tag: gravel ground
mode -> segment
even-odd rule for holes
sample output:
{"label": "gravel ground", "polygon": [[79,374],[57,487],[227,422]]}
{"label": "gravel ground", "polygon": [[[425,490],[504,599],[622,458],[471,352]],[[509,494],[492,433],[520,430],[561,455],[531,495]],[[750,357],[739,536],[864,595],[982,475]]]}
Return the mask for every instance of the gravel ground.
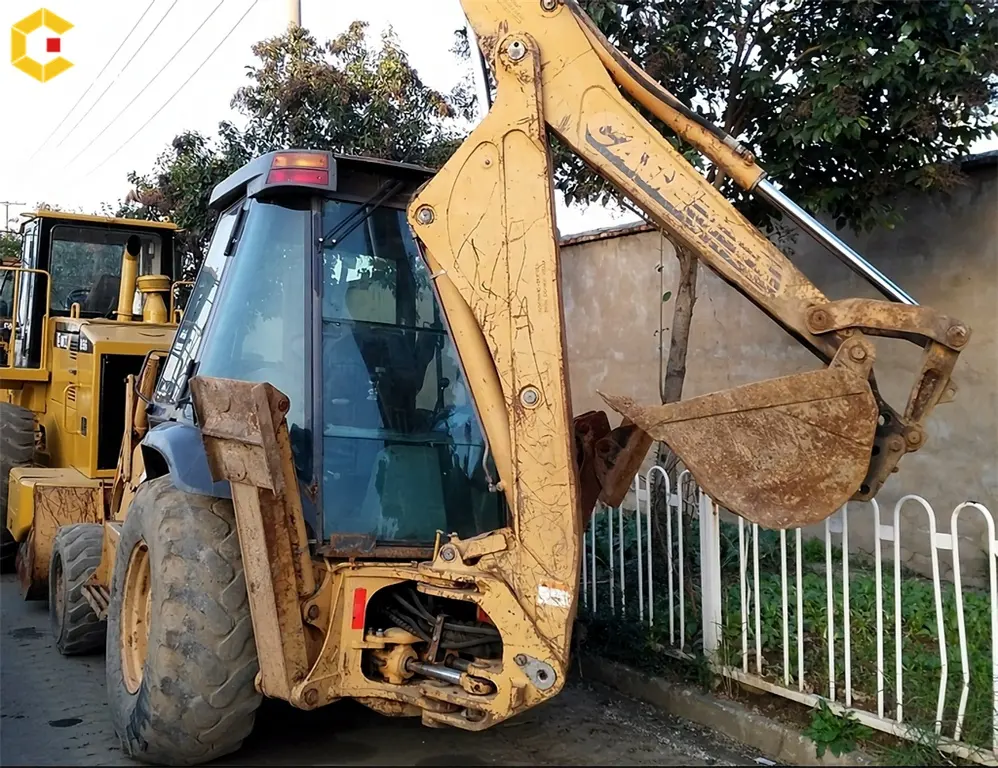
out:
{"label": "gravel ground", "polygon": [[[300,712],[278,701],[267,701],[258,713],[256,729],[241,751],[219,762],[223,765],[403,765],[426,766],[519,765],[755,765],[754,756],[719,735],[620,696],[603,687],[575,680],[554,700],[482,733],[423,728],[417,719],[388,719],[351,702],[341,702],[314,712]],[[52,643],[45,604],[21,602],[15,578],[5,575],[0,582],[0,765],[133,765],[121,752],[109,719],[104,690],[104,668],[102,656],[67,658],[60,656]]]}

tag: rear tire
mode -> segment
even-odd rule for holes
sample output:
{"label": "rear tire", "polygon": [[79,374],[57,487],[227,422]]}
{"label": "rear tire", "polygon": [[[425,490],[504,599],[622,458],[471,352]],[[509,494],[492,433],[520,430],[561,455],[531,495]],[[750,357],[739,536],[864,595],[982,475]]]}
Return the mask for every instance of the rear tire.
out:
{"label": "rear tire", "polygon": [[0,573],[6,573],[15,571],[18,544],[13,535],[4,525],[0,530],[0,565]]}
{"label": "rear tire", "polygon": [[106,620],[101,620],[83,594],[83,585],[100,564],[103,542],[103,525],[84,523],[61,527],[54,538],[49,573],[49,608],[52,630],[58,650],[65,656],[93,653],[104,648],[106,631]]}
{"label": "rear tire", "polygon": [[34,457],[34,414],[28,409],[6,402],[0,402],[0,521],[3,525],[2,542],[0,546],[0,572],[7,573],[14,570],[17,550],[17,544],[8,528],[7,519],[9,479],[10,471],[15,468],[32,465]]}
{"label": "rear tire", "polygon": [[122,528],[115,561],[106,644],[107,687],[113,724],[126,754],[143,762],[194,766],[236,751],[251,732],[261,697],[254,687],[258,663],[232,501],[185,493],[175,488],[168,475],[143,483],[137,491]]}

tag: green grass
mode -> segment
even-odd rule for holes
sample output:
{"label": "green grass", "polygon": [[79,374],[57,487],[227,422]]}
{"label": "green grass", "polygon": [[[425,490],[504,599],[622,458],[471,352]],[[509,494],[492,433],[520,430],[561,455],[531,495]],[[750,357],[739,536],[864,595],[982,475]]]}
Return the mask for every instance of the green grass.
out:
{"label": "green grass", "polygon": [[[935,721],[941,674],[938,632],[932,583],[910,577],[902,579],[901,620],[901,647],[904,721],[931,730]],[[992,721],[990,610],[988,597],[967,591],[964,596],[969,668],[971,676],[962,740],[978,746],[990,746]],[[864,572],[850,573],[850,627],[853,705],[875,712],[878,686],[877,653],[876,589],[874,575]],[[829,694],[827,597],[826,574],[809,571],[802,576],[802,592],[805,689],[825,696]],[[779,681],[784,680],[783,633],[780,574],[760,571],[761,639],[764,676]],[[955,598],[952,585],[943,585],[943,631],[949,665],[942,725],[944,734],[951,735],[955,725],[956,709],[962,687]],[[885,715],[893,716],[896,705],[893,574],[884,578],[884,677]],[[729,663],[739,665],[742,636],[740,590],[737,583],[728,585],[725,594],[724,648],[737,650]],[[843,603],[840,573],[833,586],[836,699],[843,702],[845,669]],[[797,686],[796,584],[794,578],[789,581],[789,665],[791,685]],[[749,669],[755,671],[755,616],[751,608],[748,613]]]}
{"label": "green grass", "polygon": [[[901,646],[904,723],[933,734],[941,671],[934,591],[931,581],[903,569],[901,608]],[[677,666],[663,648],[670,644],[664,563],[656,562],[656,626],[649,628],[636,622],[636,558],[632,526],[625,526],[625,561],[630,567],[626,575],[631,601],[625,620],[605,620],[609,613],[607,584],[601,584],[600,620],[589,618],[588,644],[599,652],[652,671]],[[873,570],[858,556],[850,556],[850,628],[853,707],[876,713],[878,680],[876,583]],[[989,595],[964,589],[964,603],[968,656],[971,679],[961,740],[975,746],[990,747],[992,736],[991,636]],[[805,540],[802,547],[803,573],[801,595],[803,612],[804,690],[829,696],[826,558],[824,541]],[[783,685],[784,669],[779,533],[762,530],[760,537],[760,632],[764,678]],[[742,628],[736,525],[722,524],[723,618],[721,654],[724,662],[741,669]],[[952,584],[942,584],[943,632],[948,660],[948,675],[941,733],[952,737],[962,685],[955,593]],[[883,572],[884,715],[893,719],[896,707],[893,563],[885,560]],[[833,585],[836,700],[844,704],[844,634],[841,550],[833,547]],[[793,535],[787,535],[788,588],[788,624],[790,687],[797,688],[797,594]],[[686,649],[697,653],[702,645],[698,594],[687,594]],[[755,674],[755,611],[748,607],[748,670]],[[605,524],[597,537],[598,554],[607,555]],[[618,529],[614,528],[615,579],[619,579]],[[749,607],[753,601],[752,551],[749,547]],[[699,552],[695,526],[690,540],[685,542],[687,551]],[[599,557],[597,571],[606,579],[605,557]],[[699,575],[687,573],[687,579],[699,584]],[[691,677],[703,677],[702,671],[693,671]]]}
{"label": "green grass", "polygon": [[877,764],[885,766],[939,766],[972,765],[969,761],[954,757],[943,752],[938,749],[939,738],[933,731],[911,731],[908,739],[896,740],[888,746],[882,746],[874,750],[877,758]]}

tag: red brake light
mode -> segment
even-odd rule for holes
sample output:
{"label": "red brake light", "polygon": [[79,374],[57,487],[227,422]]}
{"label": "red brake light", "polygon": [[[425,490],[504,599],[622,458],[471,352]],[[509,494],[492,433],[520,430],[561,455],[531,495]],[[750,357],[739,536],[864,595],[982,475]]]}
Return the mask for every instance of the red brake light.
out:
{"label": "red brake light", "polygon": [[308,168],[286,168],[273,168],[268,175],[267,184],[300,184],[324,186],[329,186],[329,170],[315,170]]}
{"label": "red brake light", "polygon": [[352,629],[357,630],[364,630],[366,607],[367,590],[363,588],[355,588],[353,596]]}

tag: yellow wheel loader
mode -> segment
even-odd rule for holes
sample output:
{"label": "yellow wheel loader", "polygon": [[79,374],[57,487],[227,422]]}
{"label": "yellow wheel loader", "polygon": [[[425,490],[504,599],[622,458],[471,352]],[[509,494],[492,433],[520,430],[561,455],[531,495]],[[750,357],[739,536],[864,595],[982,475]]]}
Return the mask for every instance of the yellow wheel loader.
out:
{"label": "yellow wheel loader", "polygon": [[123,405],[127,375],[137,373],[150,351],[169,349],[176,326],[172,318],[177,272],[174,245],[176,225],[44,210],[31,214],[21,227],[23,242],[19,263],[0,266],[0,517],[3,523],[3,566],[7,571],[16,564],[25,598],[45,598],[54,536],[62,525],[102,520],[105,490],[114,478],[124,425]]}
{"label": "yellow wheel loader", "polygon": [[[674,447],[701,485],[730,510],[770,528],[821,521],[849,498],[871,498],[905,453],[923,446],[923,422],[936,404],[952,396],[951,372],[970,329],[921,306],[782,196],[744,148],[690,111],[608,44],[571,0],[464,0],[464,7],[495,73],[498,95],[487,116],[440,171],[312,150],[277,151],[258,157],[216,187],[210,201],[220,220],[169,354],[152,356],[125,389],[125,428],[117,474],[99,527],[60,530],[55,550],[85,550],[93,572],[63,571],[62,600],[50,604],[57,639],[106,625],[107,688],[112,719],[127,755],[152,763],[197,764],[236,750],[252,730],[255,711],[264,695],[310,710],[349,697],[387,715],[420,717],[425,725],[483,730],[556,695],[565,684],[579,580],[581,531],[597,500],[619,504],[653,439]],[[553,132],[656,222],[814,353],[823,364],[817,370],[666,405],[639,406],[620,396],[604,397],[624,418],[614,429],[603,411],[571,416],[548,131]],[[771,199],[887,293],[890,300],[828,300],[626,101],[622,88],[745,187]],[[924,347],[923,365],[904,410],[894,411],[877,393],[873,371],[875,335],[899,337]]]}

